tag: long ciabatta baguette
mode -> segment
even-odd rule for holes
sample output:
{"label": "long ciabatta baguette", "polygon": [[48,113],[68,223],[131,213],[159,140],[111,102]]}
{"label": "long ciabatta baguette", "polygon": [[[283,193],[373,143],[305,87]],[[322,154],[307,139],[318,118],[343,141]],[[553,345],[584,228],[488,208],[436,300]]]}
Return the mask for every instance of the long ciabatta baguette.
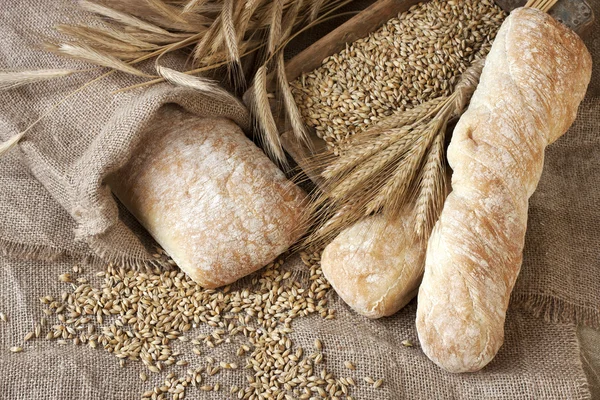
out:
{"label": "long ciabatta baguette", "polygon": [[418,296],[417,329],[423,351],[438,365],[451,372],[478,371],[491,361],[503,343],[505,316],[512,290],[521,266],[527,220],[528,200],[536,188],[542,171],[545,147],[564,134],[576,117],[577,109],[584,96],[591,74],[591,57],[581,39],[573,32],[541,11],[522,7],[512,12],[500,29],[485,64],[479,85],[471,100],[470,106],[455,128],[448,152],[448,161],[453,170],[452,189],[428,243],[425,272]]}

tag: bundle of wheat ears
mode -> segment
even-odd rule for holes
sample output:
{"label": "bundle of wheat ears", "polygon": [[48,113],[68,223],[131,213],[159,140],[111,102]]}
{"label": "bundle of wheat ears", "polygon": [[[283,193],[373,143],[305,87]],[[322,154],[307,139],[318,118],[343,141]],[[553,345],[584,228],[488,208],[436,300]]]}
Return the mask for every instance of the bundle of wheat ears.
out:
{"label": "bundle of wheat ears", "polygon": [[[55,29],[69,37],[68,41],[47,43],[46,50],[111,69],[109,74],[117,71],[141,77],[145,82],[122,90],[145,86],[165,81],[204,92],[216,96],[228,95],[218,84],[202,75],[221,67],[227,67],[232,85],[239,92],[245,91],[247,78],[254,82],[249,96],[256,127],[263,148],[274,161],[285,163],[285,157],[269,104],[267,89],[267,75],[271,74],[283,99],[286,112],[297,138],[302,141],[307,142],[306,131],[285,76],[283,50],[287,43],[302,31],[338,15],[337,10],[352,0],[105,0],[79,2],[79,6],[107,22],[103,24],[61,25]],[[0,72],[0,90],[51,79],[66,77],[78,73],[89,73],[90,69],[80,70],[49,70]],[[169,53],[181,50],[189,52],[192,62],[190,67],[178,71],[160,65],[160,58]],[[0,152],[7,151],[23,137],[26,131],[0,145]],[[154,74],[143,71],[136,66],[145,60],[154,60]]]}
{"label": "bundle of wheat ears", "polygon": [[[68,57],[79,59],[112,70],[94,81],[117,71],[145,78],[144,82],[126,89],[149,85],[164,81],[202,91],[215,96],[232,96],[211,80],[201,76],[208,71],[226,66],[234,86],[241,92],[246,89],[246,80],[252,81],[249,100],[264,150],[277,162],[284,163],[286,159],[269,102],[267,87],[268,74],[273,74],[290,123],[297,139],[307,143],[307,132],[286,79],[283,49],[292,38],[312,26],[336,16],[336,11],[351,0],[105,0],[106,6],[101,2],[81,1],[80,6],[108,22],[101,25],[63,25],[56,28],[71,38],[69,42],[48,44],[48,49]],[[323,183],[308,209],[306,223],[314,228],[303,244],[314,248],[326,244],[345,228],[373,213],[383,213],[391,219],[398,215],[403,206],[413,206],[416,222],[415,233],[426,239],[438,217],[447,193],[445,149],[446,130],[451,120],[461,115],[477,85],[484,61],[479,59],[464,74],[452,95],[431,100],[405,112],[387,118],[374,127],[354,136],[339,156],[328,153],[315,156],[310,164],[322,171]],[[66,77],[76,73],[90,73],[86,70],[45,70],[0,73],[0,90],[45,80]],[[191,69],[179,71],[159,65],[161,57],[176,50],[188,50],[193,61]],[[548,11],[557,0],[529,0],[526,6]],[[0,144],[0,154],[13,146],[26,134],[26,130],[8,141]],[[136,68],[137,64],[154,59],[155,76]]]}
{"label": "bundle of wheat ears", "polygon": [[[470,98],[478,84],[485,60],[481,57],[465,71],[450,96],[436,98],[400,113],[385,118],[373,127],[352,136],[338,156],[329,151],[311,157],[306,168],[315,170],[323,178],[309,206],[305,222],[311,233],[303,240],[302,247],[321,248],[331,242],[341,232],[369,215],[381,213],[391,222],[398,217],[404,207],[411,207],[415,223],[413,234],[427,240],[440,214],[449,190],[445,151],[447,126],[466,110]],[[536,8],[547,12],[558,0],[529,0],[525,6]]]}

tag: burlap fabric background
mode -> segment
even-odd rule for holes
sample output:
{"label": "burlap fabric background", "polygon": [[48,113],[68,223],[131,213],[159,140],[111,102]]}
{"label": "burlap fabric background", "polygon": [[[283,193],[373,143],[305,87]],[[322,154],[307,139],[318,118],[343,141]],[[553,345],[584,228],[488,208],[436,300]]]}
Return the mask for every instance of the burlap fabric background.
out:
{"label": "burlap fabric background", "polygon": [[[173,103],[201,117],[222,116],[232,119],[245,130],[249,130],[249,115],[242,103],[218,101],[192,91],[165,85],[114,95],[110,92],[137,82],[129,77],[110,78],[79,92],[53,113],[51,118],[44,119],[22,144],[23,161],[35,177],[42,183],[59,207],[43,210],[41,218],[51,221],[75,221],[75,238],[91,247],[95,254],[105,259],[118,260],[131,264],[141,264],[152,259],[146,250],[149,242],[132,233],[118,216],[118,208],[103,180],[105,176],[116,170],[125,163],[132,149],[142,140],[147,140],[142,133],[162,105]],[[23,2],[6,2],[2,7],[3,28],[2,37],[2,67],[17,70],[40,69],[56,67],[67,68],[86,68],[82,63],[66,62],[59,57],[40,50],[44,36],[56,37],[49,28],[58,24],[83,18],[75,4],[68,2],[27,1]],[[4,94],[0,124],[3,139],[16,134],[82,84],[101,74],[74,77],[69,83],[51,83],[33,86]],[[11,248],[20,253],[47,253],[48,247],[56,248],[58,244],[36,241],[37,237],[15,229],[14,220],[1,222],[9,225],[1,231],[0,240],[10,254]],[[182,66],[186,61],[182,54],[177,60],[172,58],[166,62]],[[55,236],[51,228],[46,237]],[[71,246],[64,243],[62,248]]]}
{"label": "burlap fabric background", "polygon": [[[165,85],[111,96],[110,91],[135,81],[116,74],[70,98],[31,132],[19,148],[0,160],[0,310],[9,314],[9,323],[0,323],[0,398],[55,399],[119,399],[134,398],[160,381],[142,383],[137,377],[143,366],[134,363],[121,370],[115,358],[102,351],[36,340],[23,354],[12,354],[5,350],[18,343],[41,315],[38,296],[61,293],[55,277],[83,259],[94,260],[94,268],[102,268],[97,255],[122,259],[132,264],[150,260],[147,249],[152,243],[125,211],[119,209],[101,179],[122,165],[131,149],[142,140],[150,140],[156,121],[164,121],[164,104],[173,103],[199,116],[225,114],[244,127],[248,125],[246,111],[234,104],[217,104],[193,93]],[[355,360],[365,375],[384,376],[388,383],[376,392],[363,386],[354,393],[357,398],[372,399],[432,398],[573,399],[591,398],[582,363],[576,325],[600,326],[600,260],[597,253],[600,242],[600,140],[600,69],[595,65],[591,84],[578,119],[568,134],[547,150],[545,171],[537,191],[531,199],[529,224],[523,269],[516,286],[506,328],[506,342],[495,360],[482,372],[466,375],[448,375],[435,366],[417,348],[407,349],[399,344],[406,338],[417,343],[414,325],[415,302],[393,317],[371,322],[353,313],[335,296],[331,296],[339,316],[330,322],[315,318],[298,319],[294,324],[296,342],[306,344],[319,336],[328,348],[327,367],[338,373],[344,360]],[[25,0],[0,4],[0,69],[24,69],[58,67],[86,67],[37,50],[41,35],[48,34],[55,23],[85,19],[68,1]],[[90,76],[17,89],[0,94],[0,141],[19,132]],[[586,41],[595,61],[600,59],[600,24],[596,23]],[[596,357],[594,331],[585,329],[586,363]],[[243,382],[243,373],[219,378],[226,385]],[[286,263],[286,268],[303,268],[296,258]],[[191,390],[187,398],[210,398],[205,394]],[[600,4],[595,5],[596,16],[600,16]]]}

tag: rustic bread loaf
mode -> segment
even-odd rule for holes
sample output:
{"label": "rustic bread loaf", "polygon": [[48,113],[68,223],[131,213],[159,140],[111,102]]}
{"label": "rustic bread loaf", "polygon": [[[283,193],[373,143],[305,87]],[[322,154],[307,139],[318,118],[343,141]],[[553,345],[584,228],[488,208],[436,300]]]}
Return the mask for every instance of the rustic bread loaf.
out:
{"label": "rustic bread loaf", "polygon": [[343,300],[358,313],[370,318],[378,318],[394,314],[415,297],[423,273],[426,241],[414,236],[414,221],[411,213],[404,213],[394,222],[388,221],[384,216],[379,215],[367,218],[342,231],[324,250],[321,261],[322,271],[333,287]]}
{"label": "rustic bread loaf", "polygon": [[237,125],[226,119],[205,119],[190,116],[173,122],[173,127],[166,132],[153,132],[139,148],[127,165],[109,179],[110,188],[173,259],[181,269],[202,286],[212,288],[228,284],[264,266],[286,250],[299,236],[298,224],[305,196],[301,190],[285,178],[282,172],[248,139]]}
{"label": "rustic bread loaf", "polygon": [[448,151],[448,160],[453,170],[452,189],[428,243],[425,271],[418,297],[417,330],[423,351],[438,365],[451,372],[477,371],[491,361],[503,343],[505,316],[511,293],[521,266],[527,220],[528,200],[536,188],[543,168],[545,147],[564,134],[576,117],[577,109],[584,96],[591,74],[591,58],[581,39],[573,32],[543,12],[529,8],[521,8],[512,12],[500,29],[486,61],[479,85],[466,112],[456,126]]}

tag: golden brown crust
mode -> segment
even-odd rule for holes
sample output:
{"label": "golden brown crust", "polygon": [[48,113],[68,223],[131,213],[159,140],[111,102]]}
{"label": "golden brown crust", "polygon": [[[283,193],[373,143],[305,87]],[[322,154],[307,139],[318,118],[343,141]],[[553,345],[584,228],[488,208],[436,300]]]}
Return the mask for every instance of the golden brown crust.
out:
{"label": "golden brown crust", "polygon": [[573,122],[591,76],[591,58],[584,44],[577,35],[541,11],[522,8],[512,12],[501,28],[486,61],[479,85],[466,112],[457,124],[448,151],[448,160],[453,169],[452,188],[428,244],[425,272],[419,295],[417,326],[420,341],[424,351],[433,361],[450,372],[476,371],[489,363],[503,343],[505,315],[511,292],[520,269],[526,228],[528,200],[536,187],[542,171],[545,147],[563,134]]}
{"label": "golden brown crust", "polygon": [[199,119],[194,117],[180,122],[170,131],[143,144],[133,158],[110,182],[110,186],[120,199],[183,270],[202,286],[210,288],[226,285],[264,266],[288,248],[298,237],[300,233],[297,228],[305,196],[301,190],[286,179],[282,172],[253,144],[233,122],[225,119]]}

